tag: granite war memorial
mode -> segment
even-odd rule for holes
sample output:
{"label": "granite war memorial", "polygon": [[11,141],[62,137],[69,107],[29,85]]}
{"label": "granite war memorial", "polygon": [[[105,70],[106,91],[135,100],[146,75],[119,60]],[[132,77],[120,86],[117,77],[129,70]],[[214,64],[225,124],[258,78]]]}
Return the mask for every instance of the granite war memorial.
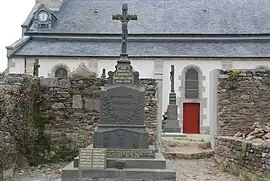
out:
{"label": "granite war memorial", "polygon": [[163,155],[157,152],[154,146],[149,144],[149,134],[145,126],[144,109],[144,103],[145,91],[140,85],[139,72],[134,71],[128,58],[127,49],[127,38],[128,32],[127,25],[130,20],[137,20],[137,15],[128,15],[128,7],[125,3],[122,8],[122,14],[113,15],[113,20],[120,20],[122,23],[122,50],[114,72],[108,72],[108,84],[101,90],[100,99],[100,119],[97,127],[94,132],[93,139],[93,144],[86,148],[81,148],[79,156],[75,160],[62,170],[62,181],[71,181],[83,179],[102,180],[132,180],[143,181],[141,180],[154,181],[158,180],[167,181],[172,181],[176,180],[176,173],[174,170],[167,168],[166,161]]}

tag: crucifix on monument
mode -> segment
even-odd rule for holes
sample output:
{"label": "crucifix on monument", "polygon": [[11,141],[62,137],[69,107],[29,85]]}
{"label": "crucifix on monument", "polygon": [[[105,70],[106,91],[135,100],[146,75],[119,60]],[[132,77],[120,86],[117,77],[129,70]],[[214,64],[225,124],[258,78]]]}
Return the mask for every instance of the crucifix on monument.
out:
{"label": "crucifix on monument", "polygon": [[127,46],[128,26],[129,21],[133,20],[137,20],[137,15],[132,15],[128,14],[128,6],[127,4],[123,4],[122,9],[122,14],[118,14],[112,15],[112,19],[115,20],[119,20],[122,24],[122,41],[120,57],[118,61],[116,67],[115,65],[116,71],[112,72],[112,71],[108,72],[109,77],[108,78],[108,85],[112,84],[117,85],[115,84],[122,85],[140,85],[139,82],[139,73],[133,70],[130,60],[128,59]]}
{"label": "crucifix on monument", "polygon": [[128,55],[127,50],[127,44],[128,26],[128,22],[131,20],[137,20],[137,15],[132,15],[128,14],[128,6],[127,4],[123,4],[122,9],[122,14],[117,14],[112,16],[112,19],[115,20],[120,20],[122,24],[122,45],[120,57],[121,57],[120,60],[129,62],[129,60],[127,58]]}
{"label": "crucifix on monument", "polygon": [[176,96],[174,88],[174,65],[171,65],[170,79],[171,85],[171,90],[169,98],[169,104],[176,104]]}
{"label": "crucifix on monument", "polygon": [[36,58],[34,64],[33,72],[33,76],[37,76],[38,78],[39,74],[39,70],[40,66],[39,64],[39,60],[40,59]]}

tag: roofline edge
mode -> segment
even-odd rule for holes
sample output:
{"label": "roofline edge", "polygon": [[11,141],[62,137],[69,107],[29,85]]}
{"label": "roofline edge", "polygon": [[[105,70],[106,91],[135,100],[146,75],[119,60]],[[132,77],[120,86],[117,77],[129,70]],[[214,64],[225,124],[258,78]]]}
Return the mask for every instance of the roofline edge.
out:
{"label": "roofline edge", "polygon": [[[270,54],[269,56],[190,56],[186,55],[180,56],[165,56],[159,55],[153,56],[141,55],[137,56],[131,55],[132,56],[128,56],[128,58],[146,58],[150,59],[161,58],[167,59],[182,58],[214,58],[212,59],[217,58],[270,58]],[[75,56],[65,55],[40,55],[34,54],[32,55],[12,55],[12,57],[25,57],[23,58],[32,57],[50,57],[48,58],[55,57],[62,57],[60,58],[67,57],[75,57],[82,58],[80,57],[87,58],[120,58],[120,56],[79,56],[73,55]]]}
{"label": "roofline edge", "polygon": [[[127,35],[130,36],[151,36],[178,37],[186,37],[190,36],[195,37],[249,37],[253,36],[257,37],[268,36],[270,37],[270,33],[261,33],[255,34],[257,33],[249,34],[207,34],[187,33],[172,33],[168,34],[164,33],[131,33]],[[27,31],[26,30],[25,35],[31,36],[36,35],[42,35],[49,36],[47,35],[54,36],[75,36],[73,35],[79,36],[100,36],[98,37],[107,36],[121,36],[121,33],[90,33],[72,32],[74,33],[66,32],[35,32]]]}

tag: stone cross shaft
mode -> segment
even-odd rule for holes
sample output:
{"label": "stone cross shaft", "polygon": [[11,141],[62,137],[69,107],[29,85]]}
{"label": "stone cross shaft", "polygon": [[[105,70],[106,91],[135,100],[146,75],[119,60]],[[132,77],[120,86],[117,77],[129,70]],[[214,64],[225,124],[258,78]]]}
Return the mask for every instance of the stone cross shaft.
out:
{"label": "stone cross shaft", "polygon": [[127,4],[123,4],[122,9],[122,14],[117,14],[112,16],[112,19],[115,20],[120,20],[122,23],[122,45],[121,56],[127,56],[127,43],[128,27],[128,22],[131,20],[137,20],[137,15],[129,15],[128,12],[128,6]]}
{"label": "stone cross shaft", "polygon": [[170,79],[171,83],[171,92],[172,92],[176,91],[174,89],[174,65],[171,65]]}
{"label": "stone cross shaft", "polygon": [[33,76],[37,76],[38,78],[39,74],[39,70],[40,66],[39,64],[39,60],[40,59],[36,58],[34,63]]}

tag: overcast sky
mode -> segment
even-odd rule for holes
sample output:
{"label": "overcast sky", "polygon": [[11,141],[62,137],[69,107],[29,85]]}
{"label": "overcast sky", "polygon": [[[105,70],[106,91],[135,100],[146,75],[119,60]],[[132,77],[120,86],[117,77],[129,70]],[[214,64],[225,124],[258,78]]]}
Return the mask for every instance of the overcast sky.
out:
{"label": "overcast sky", "polygon": [[21,26],[26,18],[30,12],[35,3],[35,0],[6,0],[1,3],[0,20],[1,24],[0,27],[0,72],[1,72],[6,69],[7,65],[6,49],[5,47],[13,43],[21,37],[22,33],[22,31]]}

